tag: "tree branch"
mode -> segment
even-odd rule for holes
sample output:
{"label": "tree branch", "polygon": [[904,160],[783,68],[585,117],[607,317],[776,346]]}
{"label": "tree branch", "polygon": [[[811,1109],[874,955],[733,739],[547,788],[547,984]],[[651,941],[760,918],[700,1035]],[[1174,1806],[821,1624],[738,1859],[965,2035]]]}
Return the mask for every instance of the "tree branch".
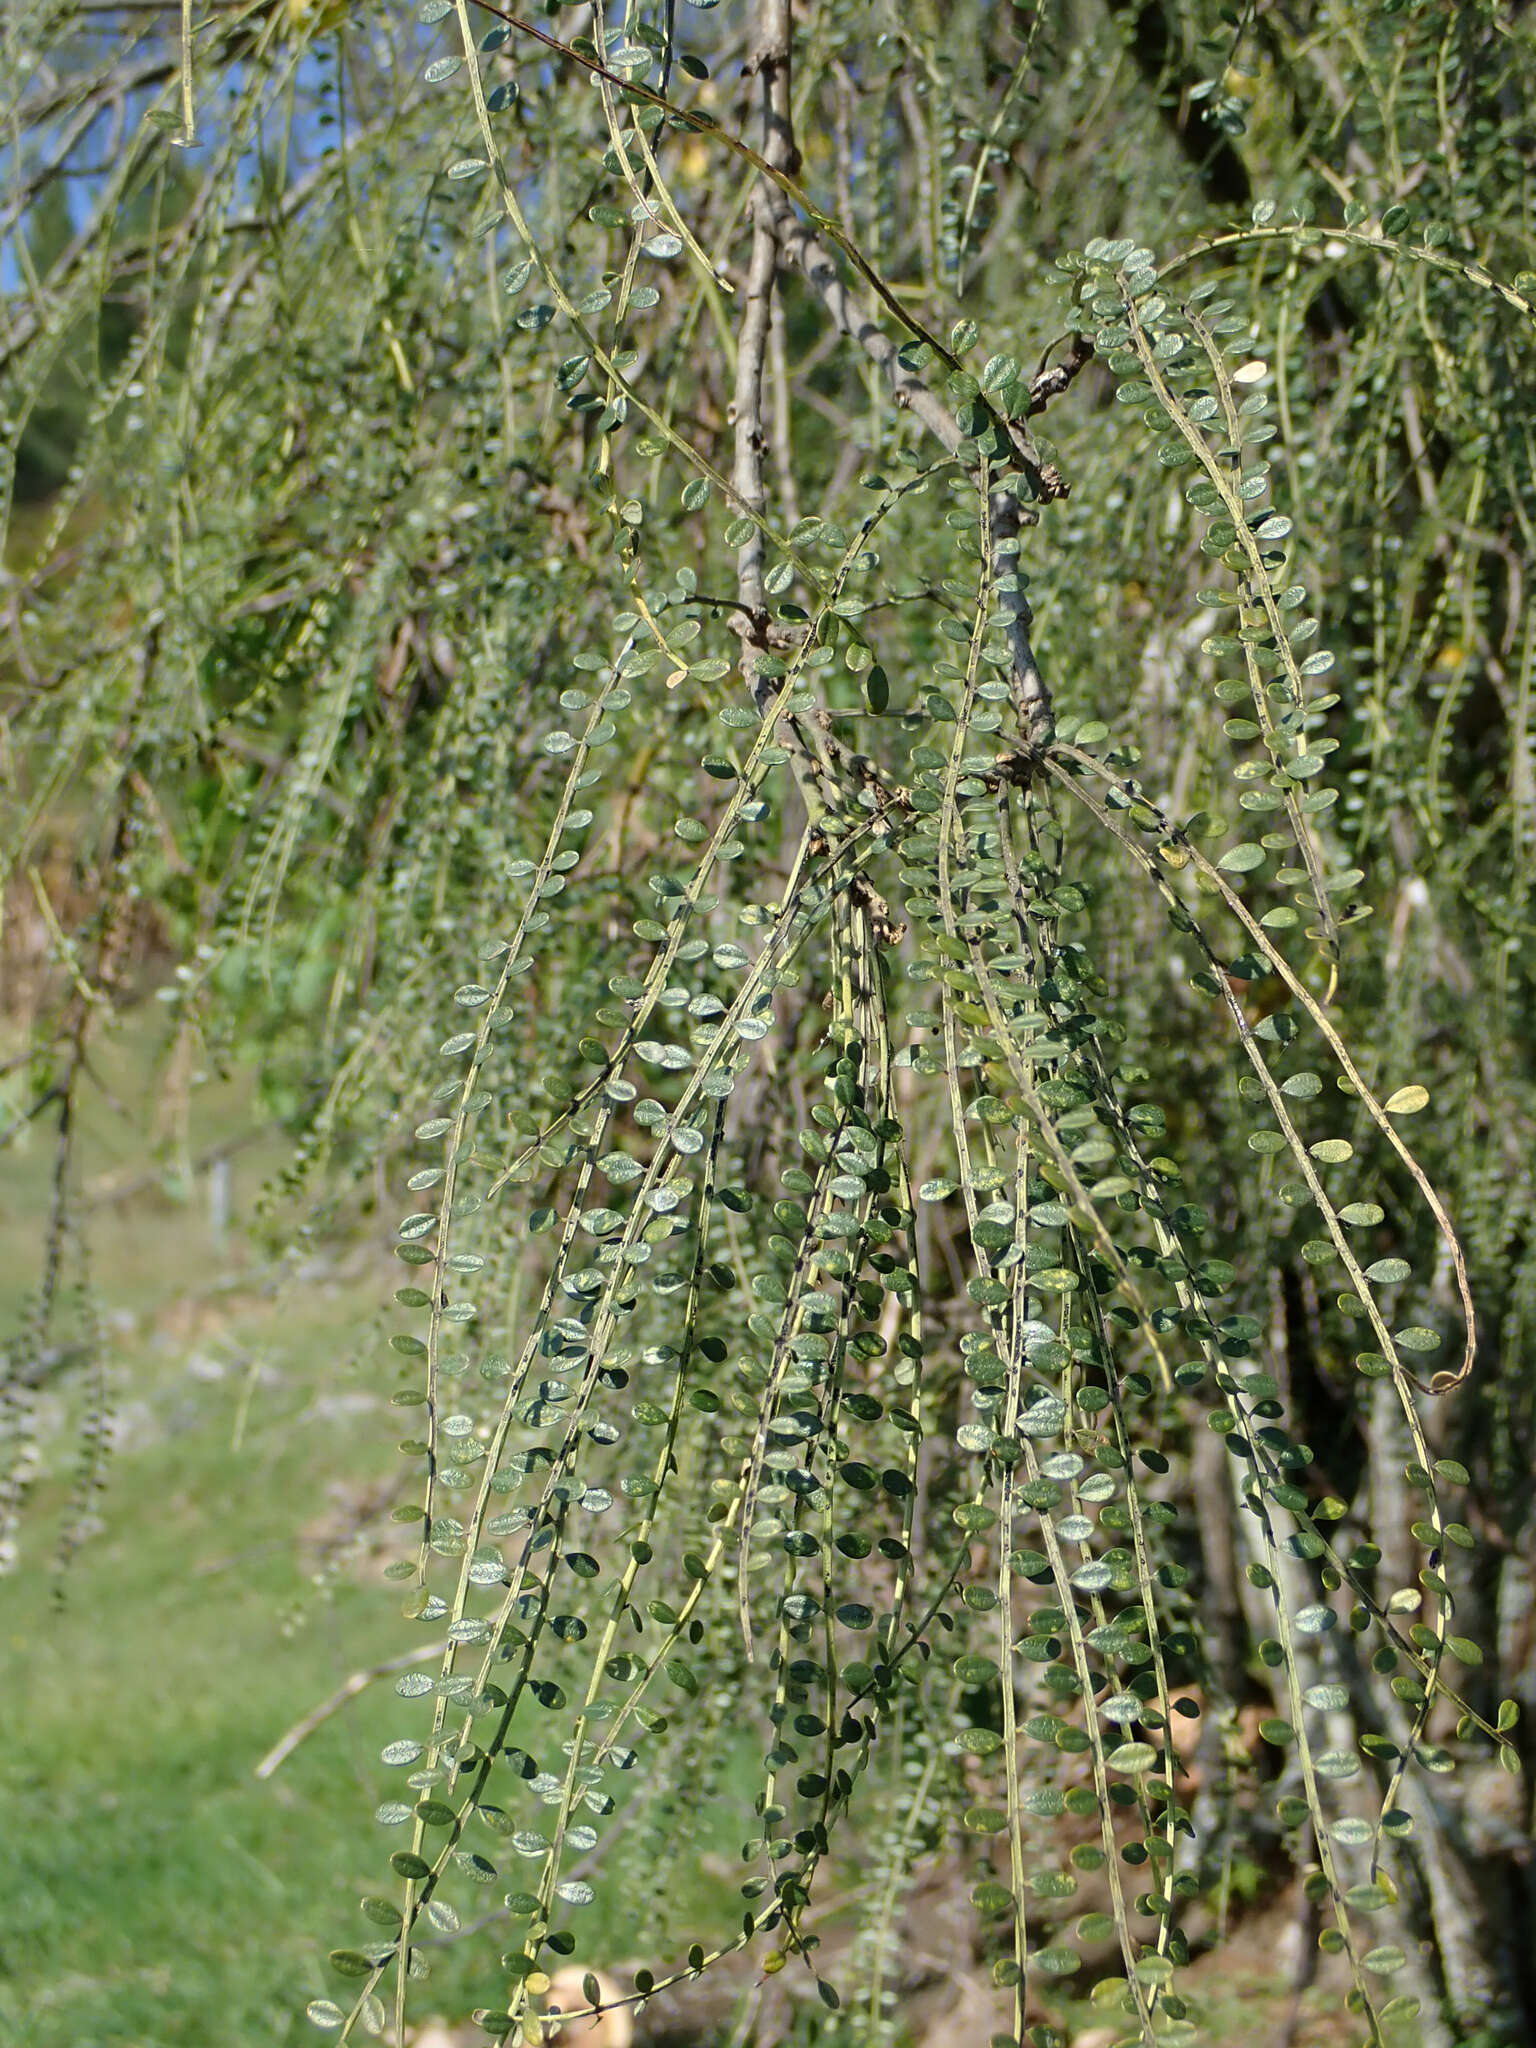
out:
{"label": "tree branch", "polygon": [[1027,752],[1035,752],[1051,738],[1054,727],[1051,695],[1033,654],[1029,630],[1033,616],[1022,586],[1018,562],[1022,518],[1019,500],[1013,491],[997,490],[991,495],[992,565],[994,582],[1012,656],[1010,681],[1015,709]]}
{"label": "tree branch", "polygon": [[764,195],[774,220],[777,244],[786,262],[799,268],[841,334],[856,343],[886,376],[898,404],[910,410],[952,456],[958,454],[964,439],[954,415],[918,375],[901,365],[897,346],[879,326],[870,310],[857,302],[843,280],[835,259],[810,226],[797,217],[788,198],[775,187]]}
{"label": "tree branch", "polygon": [[[735,439],[732,485],[741,502],[760,519],[767,505],[763,465],[769,442],[764,423],[765,375],[773,330],[774,291],[781,258],[779,235],[780,208],[789,209],[774,179],[794,175],[800,162],[791,124],[792,0],[761,0],[745,69],[759,81],[764,169],[752,199],[753,242],[744,292],[732,413]],[[759,523],[738,551],[736,616],[731,623],[743,643],[743,671],[759,714],[765,714],[780,688],[764,661],[779,634],[768,615],[764,570],[765,536]],[[821,808],[836,808],[841,785],[833,764],[841,748],[823,725],[811,726],[791,715],[784,720],[792,745],[798,783],[811,817]]]}

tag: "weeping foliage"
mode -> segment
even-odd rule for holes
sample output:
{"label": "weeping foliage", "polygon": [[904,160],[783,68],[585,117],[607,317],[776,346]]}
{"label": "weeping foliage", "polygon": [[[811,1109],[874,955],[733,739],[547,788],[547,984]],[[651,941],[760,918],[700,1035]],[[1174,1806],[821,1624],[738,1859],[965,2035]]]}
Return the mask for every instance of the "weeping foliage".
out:
{"label": "weeping foliage", "polygon": [[[376,1895],[309,2017],[333,2038],[401,2033],[432,1937],[482,1919],[485,2031],[535,2041],[552,1972],[595,1965],[582,1915],[603,1885],[653,1898],[655,1955],[622,1994],[634,2003],[746,1946],[766,1971],[808,1969],[863,2042],[898,2031],[902,1900],[919,1857],[952,1856],[1018,2041],[1053,2042],[1052,1998],[1087,1983],[1128,2042],[1200,2039],[1182,1967],[1225,1927],[1233,1847],[1288,1852],[1366,2040],[1529,2027],[1527,1880],[1484,1821],[1501,1765],[1528,1807],[1518,1706],[1532,1695],[1530,1005],[1533,383],[1531,15],[1522,6],[1102,4],[543,5],[95,7],[31,0],[4,20],[7,944],[40,919],[48,960],[6,1088],[6,1126],[57,1125],[58,1168],[34,1306],[4,1351],[5,1501],[24,1544],[31,1416],[68,1332],[97,1360],[70,1136],[94,1041],[160,977],[173,1076],[258,1048],[265,1100],[296,1140],[273,1216],[358,1229],[380,1177],[398,1197],[399,1318],[377,1370],[401,1414],[404,1644],[443,1650],[403,1679]],[[740,1807],[741,1888],[709,1929],[671,1924],[668,1873],[698,1796]],[[857,1859],[876,1876],[839,1984],[820,1974],[813,1909]],[[80,1513],[103,1481],[93,1378]]]}

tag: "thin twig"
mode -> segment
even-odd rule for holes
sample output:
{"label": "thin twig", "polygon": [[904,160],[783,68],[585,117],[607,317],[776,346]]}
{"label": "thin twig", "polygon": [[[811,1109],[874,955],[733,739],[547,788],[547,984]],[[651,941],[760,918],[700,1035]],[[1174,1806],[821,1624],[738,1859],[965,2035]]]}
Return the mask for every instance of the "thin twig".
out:
{"label": "thin twig", "polygon": [[446,1641],[440,1641],[355,1672],[328,1698],[295,1723],[261,1759],[253,1769],[258,1780],[271,1777],[301,1743],[377,1679],[442,1656],[447,1647]]}
{"label": "thin twig", "polygon": [[[163,1188],[167,1176],[162,1168],[156,1167],[121,1180],[109,1172],[88,1182],[83,1191],[82,1206],[89,1210],[123,1202],[149,1190]],[[190,1163],[192,1172],[196,1174],[271,1135],[275,1126],[265,1121],[236,1136],[219,1142],[197,1155]]]}

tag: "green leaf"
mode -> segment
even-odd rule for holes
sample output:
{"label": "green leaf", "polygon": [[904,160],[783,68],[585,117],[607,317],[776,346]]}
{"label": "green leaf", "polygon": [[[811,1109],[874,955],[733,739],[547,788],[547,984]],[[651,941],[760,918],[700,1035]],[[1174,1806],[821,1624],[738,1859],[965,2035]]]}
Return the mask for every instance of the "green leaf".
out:
{"label": "green leaf", "polygon": [[1248,873],[1260,867],[1266,858],[1265,850],[1255,842],[1245,842],[1229,850],[1217,864],[1220,870],[1235,873]]}
{"label": "green leaf", "polygon": [[1443,1340],[1439,1332],[1424,1326],[1409,1326],[1394,1333],[1394,1341],[1399,1348],[1417,1354],[1428,1353],[1440,1348]]}
{"label": "green leaf", "polygon": [[1345,1162],[1353,1156],[1354,1148],[1349,1141],[1341,1139],[1326,1139],[1314,1144],[1308,1148],[1311,1156],[1326,1164],[1336,1164]]}
{"label": "green leaf", "polygon": [[1150,1744],[1143,1742],[1128,1742],[1118,1746],[1107,1755],[1105,1761],[1109,1769],[1129,1775],[1144,1775],[1153,1769],[1157,1762],[1157,1752]]}

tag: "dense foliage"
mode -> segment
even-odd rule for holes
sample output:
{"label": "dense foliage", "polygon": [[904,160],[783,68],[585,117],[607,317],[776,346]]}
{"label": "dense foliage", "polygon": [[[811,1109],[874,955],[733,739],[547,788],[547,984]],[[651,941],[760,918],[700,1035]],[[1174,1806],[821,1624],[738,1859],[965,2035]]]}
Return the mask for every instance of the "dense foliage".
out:
{"label": "dense foliage", "polygon": [[[30,1411],[50,1374],[101,1377],[70,1147],[94,1038],[149,992],[166,1007],[168,1096],[249,1055],[296,1148],[273,1228],[323,1243],[387,1207],[404,1270],[385,1377],[402,1416],[405,1623],[442,1656],[404,1676],[380,1871],[317,2026],[400,2037],[425,1933],[485,1918],[484,2029],[537,2039],[537,2004],[603,1884],[655,1894],[658,1950],[628,1998],[752,1944],[768,1968],[818,1969],[812,1902],[856,1842],[868,1911],[836,1990],[861,2042],[897,2031],[901,1900],[920,1855],[952,1852],[1018,2040],[1049,2040],[1052,1987],[1087,1975],[1128,2041],[1197,2040],[1180,1969],[1225,1927],[1234,1857],[1286,1851],[1371,2042],[1415,2011],[1422,2040],[1527,2038],[1535,2013],[1524,1727],[1533,1692],[1531,1036],[1533,346],[1536,40],[1524,6],[1411,0],[1230,7],[1199,0],[772,0],[498,8],[22,1],[5,12],[4,417],[7,962],[35,923],[48,956],[4,1120],[57,1123],[58,1168],[35,1304],[4,1352],[6,1507],[25,1509]],[[741,1889],[697,1940],[667,1924],[667,1863],[697,1798],[741,1802]],[[88,1393],[82,1515],[102,1483]]]}

